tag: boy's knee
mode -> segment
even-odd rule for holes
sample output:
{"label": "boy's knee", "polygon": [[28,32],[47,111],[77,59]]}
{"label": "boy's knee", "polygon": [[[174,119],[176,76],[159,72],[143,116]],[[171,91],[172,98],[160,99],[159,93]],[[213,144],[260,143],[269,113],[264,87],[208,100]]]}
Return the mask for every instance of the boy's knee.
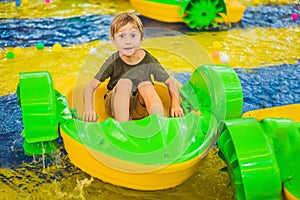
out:
{"label": "boy's knee", "polygon": [[149,108],[149,112],[150,116],[152,114],[158,114],[162,116],[165,116],[164,110],[164,106],[163,108],[162,104],[154,104]]}
{"label": "boy's knee", "polygon": [[150,96],[156,93],[156,91],[154,85],[149,81],[145,81],[138,84],[138,91],[144,96],[150,95]]}
{"label": "boy's knee", "polygon": [[150,84],[144,83],[145,84],[140,84],[138,88],[139,94],[142,98],[146,106],[148,111],[150,112],[152,106],[156,105],[160,105],[161,108],[162,106],[162,102],[158,94],[155,89],[154,85],[150,82]]}
{"label": "boy's knee", "polygon": [[149,97],[151,98],[152,96],[152,98],[158,95],[157,94],[157,93],[153,84],[149,81],[143,81],[145,82],[141,82],[138,86],[138,90],[141,95],[145,98]]}
{"label": "boy's knee", "polygon": [[122,91],[123,92],[130,93],[132,89],[132,81],[129,79],[120,79],[116,85],[115,88],[116,86],[116,92]]}

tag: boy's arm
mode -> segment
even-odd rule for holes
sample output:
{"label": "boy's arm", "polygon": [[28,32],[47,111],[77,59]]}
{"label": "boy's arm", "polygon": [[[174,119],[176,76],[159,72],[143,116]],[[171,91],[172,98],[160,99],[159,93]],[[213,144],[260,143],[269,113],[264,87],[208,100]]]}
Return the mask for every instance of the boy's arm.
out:
{"label": "boy's arm", "polygon": [[101,83],[100,81],[94,78],[84,87],[83,96],[84,108],[83,117],[83,121],[94,122],[96,122],[97,118],[97,115],[94,109],[93,100],[94,93],[96,89]]}
{"label": "boy's arm", "polygon": [[169,93],[171,98],[171,108],[170,113],[171,117],[183,117],[184,115],[183,110],[180,104],[181,100],[181,97],[180,97],[178,85],[174,78],[170,77],[165,81],[165,83],[169,89]]}

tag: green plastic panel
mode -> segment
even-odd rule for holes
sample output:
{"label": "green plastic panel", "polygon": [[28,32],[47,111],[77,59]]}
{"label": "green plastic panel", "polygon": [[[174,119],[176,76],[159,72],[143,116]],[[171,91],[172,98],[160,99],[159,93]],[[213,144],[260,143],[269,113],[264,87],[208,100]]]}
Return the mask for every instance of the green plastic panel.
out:
{"label": "green plastic panel", "polygon": [[24,136],[26,145],[24,145],[25,152],[30,151],[29,154],[34,153],[29,146],[32,144],[39,142],[43,142],[55,140],[58,136],[58,126],[56,104],[56,98],[55,91],[53,87],[51,75],[47,72],[43,71],[44,72],[26,72],[20,73],[19,92],[20,103],[22,108],[22,116],[24,125],[23,136]]}
{"label": "green plastic panel", "polygon": [[120,123],[113,119],[109,119],[102,123],[88,123],[77,120],[71,120],[67,123],[62,125],[62,129],[70,136],[86,146],[98,151],[120,159],[142,164],[154,165],[161,164],[166,164],[185,161],[198,155],[201,150],[201,146],[205,138],[205,134],[200,128],[201,117],[191,113],[184,118],[167,118],[157,115],[152,115],[141,120]]}
{"label": "green plastic panel", "polygon": [[300,138],[300,122],[295,122],[289,119],[278,119],[268,118],[262,120],[262,124],[273,148],[280,171],[281,179],[283,184],[286,189],[296,197],[300,200]]}
{"label": "green plastic panel", "polygon": [[180,1],[176,0],[148,0],[146,1],[159,3],[163,4],[174,5],[180,5],[180,4],[189,2],[191,0],[184,0]]}
{"label": "green plastic panel", "polygon": [[26,154],[30,156],[33,155],[42,155],[53,152],[56,148],[57,150],[57,144],[55,140],[41,142],[29,143],[24,140],[23,147]]}
{"label": "green plastic panel", "polygon": [[[238,119],[226,120],[224,129],[218,140],[218,144],[220,149],[220,157],[226,162],[229,174],[238,200],[251,199],[255,200],[274,199],[282,200],[282,182],[288,181],[287,177],[293,177],[293,182],[298,178],[292,175],[299,174],[299,169],[293,164],[289,165],[292,161],[292,159],[297,160],[299,153],[299,138],[295,139],[295,137],[299,137],[299,130],[290,122],[288,123],[284,120],[272,120],[266,119],[261,123],[253,118]],[[292,146],[287,136],[289,133],[295,141]],[[299,185],[293,185],[293,188],[299,188]]]}
{"label": "green plastic panel", "polygon": [[197,68],[193,73],[190,80],[191,87],[196,91],[197,100],[202,107],[202,111],[211,113],[215,116],[221,121],[225,119],[238,118],[242,115],[243,100],[243,96],[241,84],[239,79],[237,75],[234,70],[230,67],[225,65],[204,65]]}
{"label": "green plastic panel", "polygon": [[22,115],[24,126],[24,130],[23,134],[26,135],[26,141],[29,143],[52,140],[58,138],[58,123],[56,117],[56,100],[55,91],[53,87],[51,75],[47,72],[25,72],[20,74],[20,95],[22,110]]}

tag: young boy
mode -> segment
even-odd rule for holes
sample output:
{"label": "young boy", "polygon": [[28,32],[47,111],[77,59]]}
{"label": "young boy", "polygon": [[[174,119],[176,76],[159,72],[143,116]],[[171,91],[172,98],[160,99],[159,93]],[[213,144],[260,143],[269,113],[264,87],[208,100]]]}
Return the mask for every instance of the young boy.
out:
{"label": "young boy", "polygon": [[85,86],[83,95],[84,101],[83,121],[96,122],[96,113],[93,104],[93,96],[97,87],[108,78],[110,78],[107,87],[108,91],[105,96],[105,106],[108,112],[118,121],[127,121],[131,119],[139,119],[155,113],[160,115],[165,116],[164,109],[160,98],[155,90],[151,77],[152,74],[156,81],[164,82],[167,85],[171,99],[170,117],[184,117],[182,106],[180,106],[180,99],[178,86],[176,82],[164,69],[160,64],[157,59],[153,57],[150,53],[145,50],[140,48],[140,44],[144,37],[144,28],[142,23],[138,17],[132,13],[121,13],[114,18],[110,27],[110,40],[117,47],[118,51],[113,54],[107,59],[93,79]]}

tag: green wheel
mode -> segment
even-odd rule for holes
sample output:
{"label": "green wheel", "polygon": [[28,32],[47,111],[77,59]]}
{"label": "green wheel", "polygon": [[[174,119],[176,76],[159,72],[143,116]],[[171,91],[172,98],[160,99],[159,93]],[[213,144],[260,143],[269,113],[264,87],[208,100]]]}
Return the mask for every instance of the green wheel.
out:
{"label": "green wheel", "polygon": [[226,3],[222,0],[190,0],[189,2],[181,5],[180,14],[183,18],[184,22],[186,22],[189,27],[193,29],[207,29],[211,27],[217,27],[220,25],[215,21],[218,19],[222,19],[221,13],[227,14],[226,7]]}
{"label": "green wheel", "polygon": [[266,199],[281,200],[282,198],[281,194],[282,190],[280,173],[273,150],[261,124],[256,119],[250,118],[246,118],[242,119],[237,119],[227,120],[225,123],[225,127],[218,140],[219,152],[219,156],[223,159],[227,166],[228,171],[232,184],[233,190],[235,191],[238,200],[264,200]]}
{"label": "green wheel", "polygon": [[22,116],[24,128],[22,135],[24,138],[24,145],[23,143],[24,150],[27,155],[42,154],[51,152],[55,150],[57,146],[55,141],[59,136],[58,132],[58,128],[57,111],[55,90],[53,86],[52,76],[46,71],[41,71],[37,72],[20,72],[20,81],[17,90],[17,92],[19,99],[18,101],[21,107],[22,111]]}
{"label": "green wheel", "polygon": [[272,140],[272,144],[278,165],[280,170],[281,178],[285,193],[287,190],[290,196],[286,199],[300,199],[300,173],[299,169],[300,163],[300,156],[299,158],[300,150],[300,123],[287,118],[264,118],[261,122],[268,136]]}
{"label": "green wheel", "polygon": [[45,71],[39,71],[35,72],[20,72],[20,81],[17,88],[18,103],[22,110],[22,116],[24,127],[22,134],[24,141],[23,145],[25,153],[28,155],[44,154],[53,152],[57,147],[56,140],[59,136],[58,128],[60,123],[65,120],[71,118],[71,112],[68,108],[67,99],[54,89],[52,78],[49,72]]}

